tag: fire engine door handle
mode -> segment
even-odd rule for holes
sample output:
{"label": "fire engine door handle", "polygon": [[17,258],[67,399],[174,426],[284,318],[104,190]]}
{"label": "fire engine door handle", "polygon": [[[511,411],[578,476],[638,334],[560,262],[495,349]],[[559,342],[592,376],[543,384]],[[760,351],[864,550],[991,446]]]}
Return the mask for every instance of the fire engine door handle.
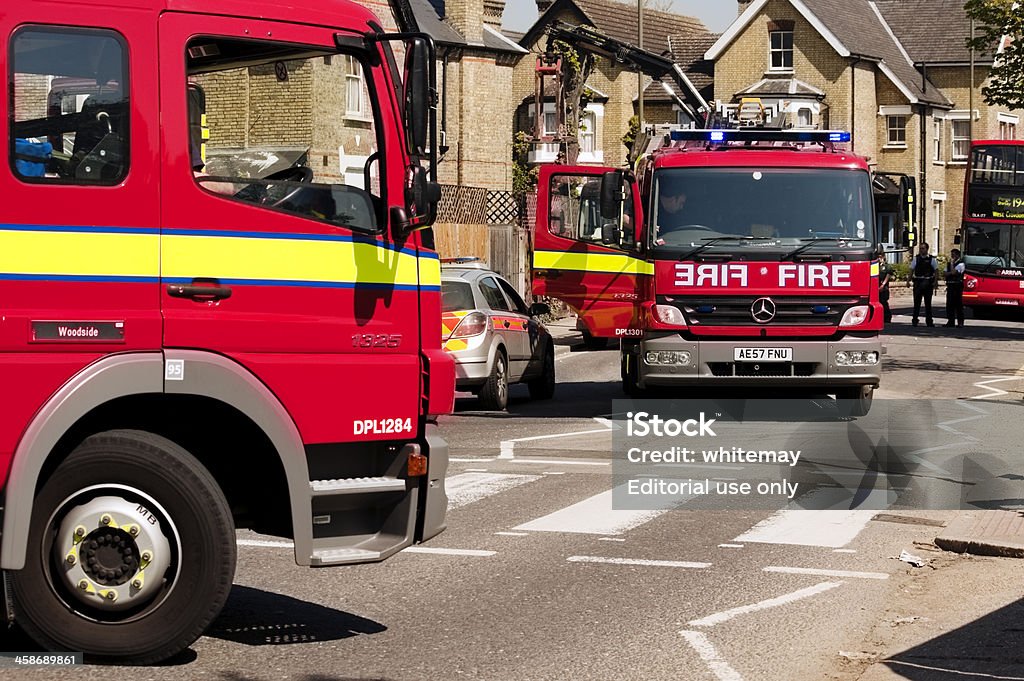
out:
{"label": "fire engine door handle", "polygon": [[192,284],[168,284],[167,289],[167,294],[173,297],[189,298],[198,302],[207,302],[229,298],[232,292],[230,287],[220,285],[218,279],[207,279],[197,278],[192,280]]}

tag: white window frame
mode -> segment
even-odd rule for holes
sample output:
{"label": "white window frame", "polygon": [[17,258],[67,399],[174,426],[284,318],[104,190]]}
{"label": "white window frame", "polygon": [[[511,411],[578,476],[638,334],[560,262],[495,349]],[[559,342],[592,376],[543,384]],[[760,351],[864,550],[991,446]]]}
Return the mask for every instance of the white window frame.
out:
{"label": "white window frame", "polygon": [[[775,30],[769,31],[768,52],[768,68],[769,72],[778,73],[792,73],[794,70],[795,47],[794,36],[794,32],[791,28],[790,30]],[[773,44],[774,36],[780,36],[780,41],[784,46],[786,33],[789,35],[790,48],[783,47],[775,48]],[[782,55],[781,60],[784,65],[786,52],[789,54],[789,66],[775,66],[773,57],[776,54]]]}
{"label": "white window frame", "polygon": [[[558,143],[534,144],[528,154],[528,162],[532,164],[551,163],[557,160],[560,147]],[[548,129],[548,115],[555,116],[555,104],[552,102],[544,102],[542,110],[543,119],[542,128],[542,134],[546,135],[557,133],[558,130]],[[536,119],[535,105],[531,104],[528,109],[528,113],[531,121],[531,128],[535,125]]]}
{"label": "white window frame", "polygon": [[932,119],[933,125],[933,162],[937,165],[944,165],[943,152],[944,119],[934,115]]}
{"label": "white window frame", "polygon": [[[366,116],[366,109],[364,99],[365,86],[364,77],[362,66],[358,59],[351,55],[344,55],[345,77],[345,111],[346,117],[362,119]],[[358,104],[356,109],[350,107],[351,102],[350,97],[351,93],[350,88],[354,85],[358,94]],[[353,72],[353,65],[355,68]]]}
{"label": "white window frame", "polygon": [[602,141],[604,110],[604,104],[591,102],[584,110],[581,117],[581,128],[583,123],[583,119],[587,117],[592,117],[594,124],[594,129],[591,133],[593,141],[593,151],[584,153],[582,140],[583,130],[580,131],[580,153],[577,160],[578,163],[604,163],[604,158]]}
{"label": "white window frame", "polygon": [[[955,164],[967,164],[970,153],[970,121],[965,117],[951,119],[950,150],[950,163]],[[957,126],[967,126],[963,135],[957,135]],[[958,155],[957,150],[958,142],[962,144],[964,148],[963,154]]]}
{"label": "white window frame", "polygon": [[[909,116],[905,114],[899,113],[897,114],[888,114],[886,117],[886,141],[885,148],[907,149],[907,132]],[[902,131],[902,140],[894,139],[894,134],[898,131]],[[899,121],[903,121],[901,126],[895,125]]]}
{"label": "white window frame", "polygon": [[[795,127],[801,129],[814,129],[814,111],[809,107],[800,107],[796,109],[796,120]],[[807,119],[806,123],[800,122],[800,117],[805,114]]]}
{"label": "white window frame", "polygon": [[[999,129],[1000,139],[1005,140],[1017,140],[1017,127],[1019,123],[1019,116],[1014,115],[1002,112],[997,112],[997,118]],[[1009,136],[1004,132],[1004,128],[1009,131]]]}

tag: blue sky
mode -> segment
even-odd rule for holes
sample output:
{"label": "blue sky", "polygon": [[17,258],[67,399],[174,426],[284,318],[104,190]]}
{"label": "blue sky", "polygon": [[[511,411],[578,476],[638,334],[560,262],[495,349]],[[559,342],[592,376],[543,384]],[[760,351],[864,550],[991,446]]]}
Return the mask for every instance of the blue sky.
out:
{"label": "blue sky", "polygon": [[[700,18],[711,31],[721,33],[736,17],[738,12],[736,0],[674,0],[674,10],[680,13]],[[506,8],[503,17],[503,26],[510,30],[525,31],[530,27],[537,17],[536,5],[534,0],[506,0]],[[635,4],[635,0],[631,4]]]}

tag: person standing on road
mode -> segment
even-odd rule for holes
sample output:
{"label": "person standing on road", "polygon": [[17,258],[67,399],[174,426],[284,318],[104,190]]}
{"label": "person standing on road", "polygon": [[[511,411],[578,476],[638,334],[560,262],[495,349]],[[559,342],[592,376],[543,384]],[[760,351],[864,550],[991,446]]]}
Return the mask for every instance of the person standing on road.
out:
{"label": "person standing on road", "polygon": [[892,319],[892,313],[889,305],[890,295],[890,289],[889,287],[892,269],[885,258],[884,253],[880,251],[878,255],[879,279],[879,299],[884,311],[884,323],[890,323]]}
{"label": "person standing on road", "polygon": [[961,258],[961,250],[952,248],[950,261],[947,265],[945,276],[946,286],[946,314],[947,318],[946,327],[953,327],[955,322],[957,327],[964,327],[964,316],[963,297],[965,264]]}
{"label": "person standing on road", "polygon": [[937,259],[929,254],[929,244],[923,241],[919,247],[919,252],[912,260],[910,266],[913,285],[913,297],[914,305],[912,325],[916,327],[919,322],[921,302],[924,301],[927,326],[934,327],[931,304],[933,295],[937,282],[936,275],[938,267]]}

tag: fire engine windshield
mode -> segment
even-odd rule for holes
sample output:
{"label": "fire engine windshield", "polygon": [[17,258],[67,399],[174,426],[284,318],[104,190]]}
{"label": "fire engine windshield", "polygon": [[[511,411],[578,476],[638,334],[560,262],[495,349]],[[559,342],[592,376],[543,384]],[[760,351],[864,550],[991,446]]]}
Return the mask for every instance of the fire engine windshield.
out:
{"label": "fire engine windshield", "polygon": [[867,172],[846,170],[751,168],[670,168],[657,171],[654,180],[654,197],[650,233],[652,247],[656,250],[729,250],[753,248],[790,251],[803,245],[816,251],[835,249],[863,248],[874,244],[874,225],[870,182]]}

